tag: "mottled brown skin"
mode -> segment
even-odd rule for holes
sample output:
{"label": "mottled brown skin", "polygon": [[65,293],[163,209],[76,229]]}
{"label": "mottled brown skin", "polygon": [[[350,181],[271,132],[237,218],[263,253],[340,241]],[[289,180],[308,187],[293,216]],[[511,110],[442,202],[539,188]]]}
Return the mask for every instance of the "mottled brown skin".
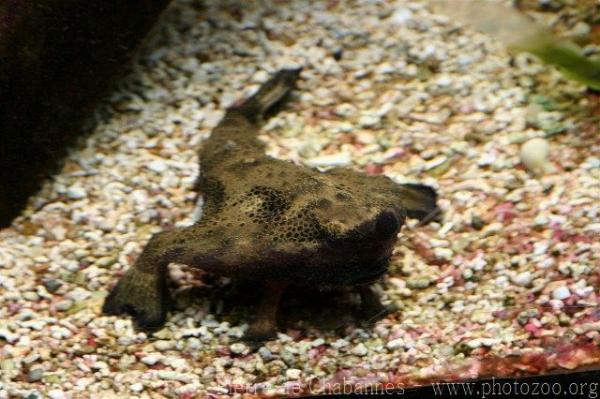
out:
{"label": "mottled brown skin", "polygon": [[323,287],[342,286],[356,286],[361,296],[365,317],[371,318],[385,312],[385,308],[368,285],[382,276],[386,271],[398,234],[406,216],[427,219],[437,212],[435,191],[429,187],[420,185],[400,185],[383,176],[369,177],[347,169],[338,168],[324,173],[267,156],[264,152],[264,145],[256,137],[265,114],[272,110],[293,89],[300,70],[281,70],[254,95],[240,106],[230,108],[200,150],[201,174],[196,187],[204,195],[203,217],[192,226],[159,233],[153,236],[131,269],[124,275],[106,300],[103,311],[110,314],[130,313],[140,328],[151,330],[164,325],[169,294],[166,285],[166,268],[170,262],[182,263],[216,275],[264,282],[263,298],[258,311],[258,317],[245,334],[248,339],[262,340],[273,336],[276,330],[276,314],[280,295],[289,284]]}

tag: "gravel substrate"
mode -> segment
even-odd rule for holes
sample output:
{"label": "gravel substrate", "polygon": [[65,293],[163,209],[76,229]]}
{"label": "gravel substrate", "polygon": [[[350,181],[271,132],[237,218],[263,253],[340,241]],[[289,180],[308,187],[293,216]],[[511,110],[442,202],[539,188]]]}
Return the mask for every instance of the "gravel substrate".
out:
{"label": "gravel substrate", "polygon": [[[277,395],[334,390],[344,383],[360,387],[387,382],[407,386],[441,379],[531,373],[600,365],[600,181],[599,98],[524,54],[511,59],[500,42],[457,26],[443,16],[430,13],[423,1],[181,1],[176,0],[127,78],[97,113],[95,133],[71,153],[62,171],[33,198],[22,216],[0,234],[0,398],[47,398],[115,397],[164,398],[223,397],[247,394]],[[197,174],[196,148],[220,119],[224,108],[252,91],[278,67],[304,65],[299,90],[288,107],[268,123],[262,136],[273,156],[318,167],[346,166],[372,174],[384,173],[400,182],[422,182],[438,188],[445,221],[418,228],[413,220],[403,230],[388,275],[380,286],[384,299],[398,310],[375,324],[336,311],[353,307],[356,298],[342,299],[321,293],[330,304],[302,305],[302,293],[291,295],[279,338],[255,349],[239,341],[253,311],[228,307],[227,281],[212,282],[175,264],[171,270],[178,304],[165,328],[150,336],[134,331],[128,318],[102,316],[99,309],[108,290],[132,263],[152,233],[192,222],[195,208],[192,186]],[[577,8],[560,10],[576,21]],[[313,308],[332,317],[311,315]],[[589,54],[600,50],[588,45]]]}

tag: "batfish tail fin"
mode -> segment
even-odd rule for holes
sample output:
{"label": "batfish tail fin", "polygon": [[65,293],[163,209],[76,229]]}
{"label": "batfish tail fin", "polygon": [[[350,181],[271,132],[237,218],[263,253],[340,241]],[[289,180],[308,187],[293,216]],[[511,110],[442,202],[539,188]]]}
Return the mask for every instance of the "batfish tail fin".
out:
{"label": "batfish tail fin", "polygon": [[275,75],[262,85],[256,93],[239,105],[232,107],[228,111],[240,113],[250,121],[257,123],[276,111],[278,107],[289,95],[295,87],[302,68],[296,68],[294,69],[283,69],[278,71]]}

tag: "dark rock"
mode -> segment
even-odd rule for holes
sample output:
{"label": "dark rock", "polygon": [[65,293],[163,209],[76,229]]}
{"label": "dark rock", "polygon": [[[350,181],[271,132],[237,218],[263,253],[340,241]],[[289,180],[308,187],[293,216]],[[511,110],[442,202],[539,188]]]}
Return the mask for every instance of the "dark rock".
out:
{"label": "dark rock", "polygon": [[38,368],[33,368],[28,372],[27,377],[27,382],[31,383],[34,382],[40,381],[42,379],[44,371],[42,369]]}
{"label": "dark rock", "polygon": [[341,60],[343,55],[343,48],[339,47],[335,49],[332,54],[333,58],[337,61]]}
{"label": "dark rock", "polygon": [[479,217],[479,216],[476,215],[472,217],[471,224],[472,227],[477,230],[481,230],[485,225],[486,224],[484,220]]}
{"label": "dark rock", "polygon": [[57,291],[62,285],[60,281],[52,279],[47,279],[49,280],[44,280],[43,283],[44,286],[48,292],[53,293]]}
{"label": "dark rock", "polygon": [[0,2],[0,185],[0,227],[8,225],[24,205],[28,197],[38,189],[42,180],[57,168],[59,160],[76,137],[81,134],[83,121],[120,67],[130,58],[132,51],[157,19],[170,0],[65,0],[5,0]]}

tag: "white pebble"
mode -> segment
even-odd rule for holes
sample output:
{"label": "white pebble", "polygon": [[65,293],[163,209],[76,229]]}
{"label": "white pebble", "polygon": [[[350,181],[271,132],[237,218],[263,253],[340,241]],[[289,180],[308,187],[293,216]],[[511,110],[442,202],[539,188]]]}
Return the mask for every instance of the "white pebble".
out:
{"label": "white pebble", "polygon": [[398,8],[391,17],[391,20],[394,25],[399,26],[404,25],[412,19],[413,15],[413,14],[410,9],[406,8]]}
{"label": "white pebble", "polygon": [[47,323],[46,321],[37,319],[39,320],[24,321],[26,322],[19,323],[21,327],[27,328],[39,331],[43,328],[44,328]]}
{"label": "white pebble", "polygon": [[191,350],[197,350],[201,348],[202,346],[202,342],[197,338],[193,337],[189,339],[187,343],[187,347]]}
{"label": "white pebble", "polygon": [[538,263],[538,267],[543,269],[547,269],[555,265],[556,261],[553,258],[549,257],[548,257]]}
{"label": "white pebble", "polygon": [[472,348],[477,348],[483,346],[491,347],[499,342],[499,340],[491,338],[477,338],[467,342],[467,345]]}
{"label": "white pebble", "polygon": [[522,286],[526,286],[530,284],[533,278],[532,272],[526,271],[516,275],[513,279],[513,282],[518,285]]}
{"label": "white pebble", "polygon": [[157,375],[160,379],[167,380],[172,380],[179,381],[185,383],[190,383],[194,380],[191,374],[181,373],[175,371],[169,370],[160,370],[157,374]]}
{"label": "white pebble", "polygon": [[231,327],[227,333],[228,336],[233,337],[241,338],[243,335],[243,330],[239,327]]}
{"label": "white pebble", "polygon": [[69,338],[73,335],[72,334],[67,328],[55,326],[52,326],[50,329],[51,332],[50,335],[52,337],[59,340]]}
{"label": "white pebble", "polygon": [[28,301],[35,301],[39,300],[39,295],[38,297],[37,293],[31,291],[27,291],[22,294],[23,299],[27,300]]}
{"label": "white pebble", "polygon": [[301,374],[301,370],[297,369],[289,369],[287,370],[286,371],[286,377],[290,380],[296,380],[300,378]]}
{"label": "white pebble", "polygon": [[324,167],[345,166],[351,164],[351,156],[347,153],[337,153],[334,154],[316,157],[310,159],[306,161],[306,165],[313,167]]}
{"label": "white pebble", "polygon": [[79,186],[73,186],[69,187],[66,193],[69,198],[75,200],[82,199],[87,197],[87,192],[83,187]]}
{"label": "white pebble", "polygon": [[148,164],[148,168],[153,171],[157,173],[161,173],[167,170],[167,165],[164,161],[160,160],[155,160]]}
{"label": "white pebble", "polygon": [[179,387],[175,390],[175,393],[181,397],[199,397],[202,395],[197,394],[197,392],[200,388],[200,387],[198,383],[189,383],[191,384],[186,384]]}
{"label": "white pebble", "polygon": [[449,86],[452,82],[453,81],[451,77],[447,75],[441,75],[440,77],[436,79],[435,83],[440,86],[444,87]]}
{"label": "white pebble", "polygon": [[561,286],[553,290],[552,295],[554,299],[559,300],[563,300],[569,297],[571,294],[570,290],[565,286]]}
{"label": "white pebble", "polygon": [[388,342],[386,345],[387,348],[392,350],[401,348],[404,344],[404,343],[403,339],[399,338],[395,339],[394,339]]}
{"label": "white pebble", "polygon": [[108,368],[109,368],[107,363],[102,361],[95,361],[91,366],[92,369],[95,370],[108,370]]}
{"label": "white pebble", "polygon": [[260,70],[256,72],[255,72],[253,76],[252,77],[252,81],[256,83],[263,83],[267,81],[269,77],[269,73],[264,70]]}
{"label": "white pebble", "polygon": [[331,344],[331,346],[337,349],[349,345],[349,343],[347,340],[343,339],[339,339],[337,340]]}
{"label": "white pebble", "polygon": [[368,354],[368,350],[364,344],[360,343],[359,344],[351,350],[352,354],[359,356],[364,356]]}
{"label": "white pebble", "polygon": [[230,349],[232,353],[237,354],[241,354],[248,348],[242,343],[235,343],[231,345],[230,345],[229,349]]}
{"label": "white pebble", "polygon": [[76,302],[80,302],[84,300],[85,300],[91,296],[90,292],[80,287],[77,287],[71,291],[66,295],[67,299],[70,299]]}
{"label": "white pebble", "polygon": [[155,364],[162,359],[162,355],[158,354],[150,354],[141,358],[141,361],[146,364],[151,366]]}
{"label": "white pebble", "polygon": [[524,143],[521,148],[520,157],[522,163],[531,173],[541,173],[545,171],[547,166],[547,159],[549,151],[549,145],[546,139],[540,138],[534,138]]}
{"label": "white pebble", "polygon": [[140,204],[144,204],[147,202],[148,198],[147,194],[145,190],[134,190],[131,194],[131,198],[133,199],[135,203]]}
{"label": "white pebble", "polygon": [[188,368],[188,363],[186,359],[177,357],[171,357],[166,360],[168,361],[163,361],[163,363],[169,366],[174,369],[179,370],[184,370]]}
{"label": "white pebble", "polygon": [[130,390],[134,392],[141,392],[143,389],[143,384],[139,382],[137,383],[135,383],[130,386]]}
{"label": "white pebble", "polygon": [[358,122],[361,127],[371,127],[375,126],[380,123],[381,118],[379,116],[375,115],[365,115],[361,116]]}
{"label": "white pebble", "polygon": [[58,389],[53,389],[48,392],[48,397],[51,399],[63,399],[66,397],[63,391]]}
{"label": "white pebble", "polygon": [[449,260],[452,259],[453,253],[452,249],[446,248],[434,248],[434,253],[437,258]]}
{"label": "white pebble", "polygon": [[66,299],[64,300],[58,301],[55,306],[58,311],[65,311],[69,309],[73,306],[73,301],[69,300],[70,299]]}
{"label": "white pebble", "polygon": [[13,343],[17,341],[19,337],[17,334],[14,334],[9,331],[6,329],[0,329],[0,337],[10,343]]}
{"label": "white pebble", "polygon": [[160,351],[164,351],[173,349],[175,347],[175,343],[174,341],[160,340],[154,343],[155,348]]}

